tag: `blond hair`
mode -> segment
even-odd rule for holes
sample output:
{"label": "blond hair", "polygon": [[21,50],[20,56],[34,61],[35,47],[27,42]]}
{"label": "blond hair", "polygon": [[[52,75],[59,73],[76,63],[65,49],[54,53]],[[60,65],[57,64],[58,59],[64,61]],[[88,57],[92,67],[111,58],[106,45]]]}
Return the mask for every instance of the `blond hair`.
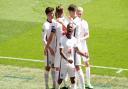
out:
{"label": "blond hair", "polygon": [[79,11],[83,12],[83,8],[82,7],[78,7],[77,10],[78,11]]}

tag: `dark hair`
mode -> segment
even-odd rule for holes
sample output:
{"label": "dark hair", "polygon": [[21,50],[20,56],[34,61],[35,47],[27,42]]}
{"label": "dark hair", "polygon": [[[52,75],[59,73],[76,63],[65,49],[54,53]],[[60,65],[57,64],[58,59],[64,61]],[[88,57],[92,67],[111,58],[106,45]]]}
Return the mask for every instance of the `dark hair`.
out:
{"label": "dark hair", "polygon": [[77,10],[77,6],[74,4],[70,4],[68,8],[68,11],[76,11]]}
{"label": "dark hair", "polygon": [[45,10],[46,15],[51,12],[55,10],[54,9],[53,7],[47,7]]}
{"label": "dark hair", "polygon": [[58,17],[62,15],[63,13],[63,6],[62,5],[58,5],[56,8],[56,12],[55,13],[56,17]]}

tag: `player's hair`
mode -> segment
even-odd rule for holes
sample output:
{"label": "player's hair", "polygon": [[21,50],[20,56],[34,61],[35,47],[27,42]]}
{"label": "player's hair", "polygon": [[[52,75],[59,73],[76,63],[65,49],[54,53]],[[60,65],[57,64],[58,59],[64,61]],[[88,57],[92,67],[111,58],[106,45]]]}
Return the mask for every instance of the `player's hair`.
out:
{"label": "player's hair", "polygon": [[54,9],[53,7],[47,7],[45,10],[46,15],[51,12],[55,10]]}
{"label": "player's hair", "polygon": [[74,4],[70,4],[68,8],[68,11],[76,11],[77,10],[77,6]]}
{"label": "player's hair", "polygon": [[61,4],[57,6],[56,9],[55,14],[56,18],[60,17],[63,13],[63,6]]}
{"label": "player's hair", "polygon": [[78,7],[77,10],[78,11],[79,11],[83,12],[83,8],[82,7]]}

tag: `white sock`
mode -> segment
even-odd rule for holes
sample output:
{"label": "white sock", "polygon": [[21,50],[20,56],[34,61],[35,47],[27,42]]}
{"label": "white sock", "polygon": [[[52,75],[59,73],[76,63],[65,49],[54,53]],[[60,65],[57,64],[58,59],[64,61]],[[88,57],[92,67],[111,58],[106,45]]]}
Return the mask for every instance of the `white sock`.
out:
{"label": "white sock", "polygon": [[76,86],[75,82],[74,84],[71,84],[71,89],[77,89]]}
{"label": "white sock", "polygon": [[48,87],[49,74],[49,71],[45,71],[44,73],[45,81],[45,86]]}
{"label": "white sock", "polygon": [[63,81],[64,85],[64,87],[67,87],[68,75],[68,73]]}
{"label": "white sock", "polygon": [[57,82],[56,87],[55,89],[60,89],[60,86]]}
{"label": "white sock", "polygon": [[67,86],[65,78],[63,81],[64,87],[68,87]]}
{"label": "white sock", "polygon": [[51,74],[53,83],[53,87],[54,89],[56,84],[55,75],[55,69],[53,68],[51,70]]}
{"label": "white sock", "polygon": [[87,84],[90,84],[90,67],[86,67],[86,76]]}
{"label": "white sock", "polygon": [[81,68],[78,72],[77,70],[77,74],[80,81],[80,85],[81,89],[85,89],[85,88],[84,75],[82,70]]}
{"label": "white sock", "polygon": [[80,87],[79,80],[80,80],[77,72],[75,74],[75,79],[76,87]]}
{"label": "white sock", "polygon": [[56,71],[55,69],[55,77],[56,83],[58,81],[59,75],[59,71]]}
{"label": "white sock", "polygon": [[59,89],[57,87],[58,83],[59,73],[59,71],[55,70],[55,79],[56,85],[56,89]]}

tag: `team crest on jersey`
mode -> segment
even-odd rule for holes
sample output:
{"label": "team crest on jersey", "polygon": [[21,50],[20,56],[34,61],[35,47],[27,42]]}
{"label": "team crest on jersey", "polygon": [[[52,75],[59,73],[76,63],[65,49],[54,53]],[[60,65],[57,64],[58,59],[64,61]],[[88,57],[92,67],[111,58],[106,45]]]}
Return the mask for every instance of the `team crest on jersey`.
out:
{"label": "team crest on jersey", "polygon": [[55,26],[52,26],[51,28],[51,32],[55,32],[56,30]]}
{"label": "team crest on jersey", "polygon": [[68,48],[68,53],[70,53],[71,55],[72,49],[70,48]]}

